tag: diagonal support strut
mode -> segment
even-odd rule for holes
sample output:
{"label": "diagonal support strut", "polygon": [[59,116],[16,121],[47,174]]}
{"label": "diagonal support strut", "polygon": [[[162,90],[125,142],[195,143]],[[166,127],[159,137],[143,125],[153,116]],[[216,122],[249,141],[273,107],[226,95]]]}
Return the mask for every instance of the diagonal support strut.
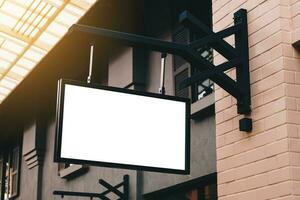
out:
{"label": "diagonal support strut", "polygon": [[[237,99],[238,114],[249,114],[251,111],[250,81],[249,74],[249,61],[247,16],[247,12],[245,9],[241,9],[234,14],[234,25],[216,33],[212,31],[204,24],[186,11],[181,14],[180,21],[188,28],[193,31],[206,34],[207,35],[193,42],[189,45],[193,50],[205,45],[209,45],[216,50],[229,61],[217,66],[212,64],[202,63],[197,64],[203,64],[209,67],[207,70],[203,70],[196,74],[188,78],[182,82],[180,87],[183,88],[209,78],[214,81],[216,78],[219,82],[215,82],[221,87]],[[236,69],[236,81],[230,78],[229,79],[235,83],[228,84],[230,81],[220,83],[219,76],[225,77],[225,71],[235,67]],[[231,35],[235,35],[235,48],[222,39]]]}

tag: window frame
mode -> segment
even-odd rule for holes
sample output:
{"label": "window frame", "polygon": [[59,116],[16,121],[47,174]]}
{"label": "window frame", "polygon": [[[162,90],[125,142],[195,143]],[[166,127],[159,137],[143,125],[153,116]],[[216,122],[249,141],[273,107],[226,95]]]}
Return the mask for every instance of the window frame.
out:
{"label": "window frame", "polygon": [[[19,196],[20,186],[21,163],[21,145],[14,145],[7,148],[7,151],[3,152],[1,158],[0,158],[3,162],[2,177],[2,184],[0,185],[1,189],[1,193],[0,200],[2,200],[6,199],[5,195],[7,195],[7,199],[11,200]],[[15,151],[18,157],[15,160],[13,159]],[[15,163],[16,168],[14,171],[13,167],[14,161],[16,161],[16,165]],[[16,182],[15,184],[13,180],[17,181]],[[13,176],[15,176],[15,180],[14,178]],[[12,187],[16,187],[15,189]]]}
{"label": "window frame", "polygon": [[0,172],[0,200],[4,200],[5,188],[5,180],[6,166],[6,162],[5,158],[4,153],[0,153],[0,166],[1,164],[0,169],[1,169]]}
{"label": "window frame", "polygon": [[[11,148],[9,156],[9,169],[11,170],[9,175],[10,189],[9,194],[11,195],[9,198],[9,199],[17,197],[19,194],[20,175],[20,146],[15,146]],[[18,161],[17,162],[16,164],[16,168],[14,171],[14,161]],[[17,183],[14,183],[14,176],[16,176]],[[15,153],[15,151],[17,156],[16,160],[14,160]],[[14,184],[16,184],[16,188],[14,191]]]}

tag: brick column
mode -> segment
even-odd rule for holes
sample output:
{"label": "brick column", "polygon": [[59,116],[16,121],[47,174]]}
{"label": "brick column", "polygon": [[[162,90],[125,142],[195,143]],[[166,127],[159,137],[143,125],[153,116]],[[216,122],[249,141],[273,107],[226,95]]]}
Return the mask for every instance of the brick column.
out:
{"label": "brick column", "polygon": [[[250,59],[252,107],[253,129],[251,133],[238,132],[238,120],[243,116],[237,115],[236,100],[217,85],[215,94],[216,104],[216,135],[218,186],[218,195],[220,200],[252,200],[271,199],[290,200],[300,199],[300,53],[291,44],[300,38],[297,34],[299,27],[300,0],[213,0],[213,23],[214,31],[218,31],[233,24],[233,13],[242,7],[248,10],[249,47]],[[225,62],[223,57],[215,52],[215,64]],[[228,37],[226,41],[233,42],[233,37]],[[234,71],[230,71],[230,75],[234,76]]]}

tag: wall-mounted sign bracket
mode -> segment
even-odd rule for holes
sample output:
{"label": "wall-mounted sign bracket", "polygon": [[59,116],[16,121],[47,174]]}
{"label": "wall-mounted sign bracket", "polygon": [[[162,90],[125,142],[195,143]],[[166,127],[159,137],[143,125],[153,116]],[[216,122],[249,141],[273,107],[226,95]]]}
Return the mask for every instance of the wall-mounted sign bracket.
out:
{"label": "wall-mounted sign bracket", "polygon": [[[195,17],[186,11],[181,14],[180,18],[180,22],[185,26],[191,30],[191,32],[205,34],[206,36],[189,44],[182,44],[160,40],[155,38],[104,29],[85,25],[75,24],[70,28],[69,33],[78,32],[88,34],[93,41],[96,39],[92,37],[102,37],[117,41],[122,44],[134,47],[138,47],[150,50],[177,55],[182,57],[193,66],[199,68],[198,73],[181,82],[181,88],[187,87],[195,83],[198,83],[208,78],[212,80],[230,94],[237,99],[238,114],[249,114],[251,111],[251,107],[249,71],[248,33],[247,22],[247,12],[245,9],[241,9],[234,14],[234,26],[228,28],[219,32],[215,33]],[[227,62],[221,64],[216,66],[201,56],[197,50],[198,48],[209,45],[217,51],[227,59]],[[236,66],[236,80],[229,77],[229,76],[224,72]],[[235,36],[235,47],[226,42],[223,38],[233,35]],[[250,127],[243,130],[250,131]]]}
{"label": "wall-mounted sign bracket", "polygon": [[[97,198],[101,200],[111,200],[106,196],[110,193],[113,193],[118,196],[119,200],[129,200],[129,175],[125,175],[122,182],[114,186],[102,179],[99,180],[99,184],[105,187],[106,189],[107,190],[101,193],[91,193],[81,192],[61,191],[55,191],[54,190],[53,195],[57,195],[62,197],[60,198],[64,198],[64,196],[84,197],[88,197],[92,200],[92,199]],[[122,192],[118,189],[120,188],[123,187],[123,192]]]}
{"label": "wall-mounted sign bracket", "polygon": [[[196,18],[187,12],[182,13],[180,17],[180,22],[194,33],[199,33],[207,35],[189,44],[189,47],[196,50],[203,46],[210,46],[227,59],[227,61],[217,66],[207,66],[208,69],[199,72],[184,80],[181,84],[181,88],[183,88],[198,82],[200,83],[207,79],[219,74],[226,76],[224,72],[235,67],[236,67],[236,79],[235,84],[240,93],[240,96],[235,96],[237,100],[238,112],[240,114],[249,114],[251,111],[250,104],[251,106],[250,91],[249,64],[248,40],[247,17],[247,10],[241,9],[234,14],[234,25],[219,32],[215,33],[212,31],[204,24]],[[231,35],[235,35],[235,48],[223,39]],[[225,88],[231,85],[220,85],[220,87]],[[232,88],[232,92],[236,88]],[[229,91],[230,94],[234,95]]]}

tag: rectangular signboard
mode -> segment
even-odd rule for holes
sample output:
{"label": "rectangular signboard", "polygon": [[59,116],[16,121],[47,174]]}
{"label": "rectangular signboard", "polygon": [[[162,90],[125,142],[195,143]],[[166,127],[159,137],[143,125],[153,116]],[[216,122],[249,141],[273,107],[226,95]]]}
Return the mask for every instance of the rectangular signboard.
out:
{"label": "rectangular signboard", "polygon": [[162,172],[185,174],[189,174],[190,162],[190,103],[189,99],[131,90],[90,84],[67,80],[60,80],[58,85],[57,118],[55,153],[54,160],[57,162],[62,162],[78,164],[88,164],[98,166]]}

